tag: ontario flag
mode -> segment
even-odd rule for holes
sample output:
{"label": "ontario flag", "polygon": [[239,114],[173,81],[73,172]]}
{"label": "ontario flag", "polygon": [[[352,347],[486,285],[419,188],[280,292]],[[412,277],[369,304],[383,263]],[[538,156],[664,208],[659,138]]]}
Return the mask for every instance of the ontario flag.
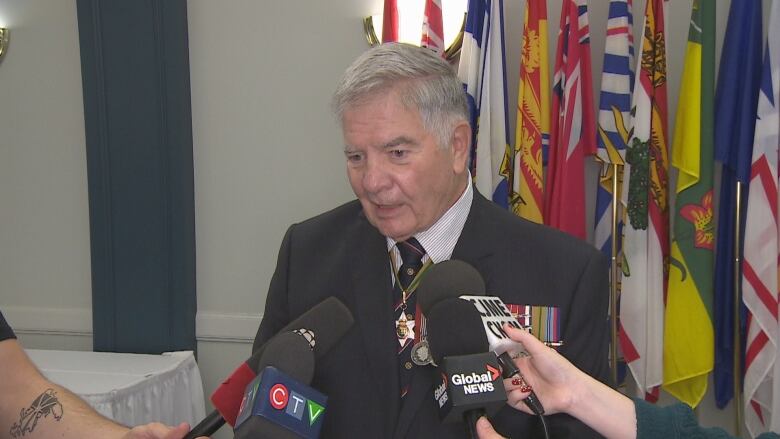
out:
{"label": "ontario flag", "polygon": [[773,1],[771,10],[760,91],[759,95],[753,149],[750,183],[750,196],[747,209],[745,235],[742,285],[744,302],[748,312],[744,384],[745,423],[752,437],[767,431],[780,431],[780,331],[778,319],[778,263],[780,256],[778,209],[778,164],[780,120],[779,104],[780,66],[780,5]]}
{"label": "ontario flag", "polygon": [[510,178],[512,189],[509,199],[511,208],[516,215],[537,223],[543,223],[543,198],[544,194],[543,151],[549,147],[550,123],[550,107],[547,16],[546,0],[529,0],[526,6],[524,17],[524,29],[522,42],[520,74],[513,170]]}
{"label": "ontario flag", "polygon": [[623,230],[623,278],[621,286],[620,315],[622,330],[619,334],[621,349],[641,393],[652,391],[662,383],[664,298],[667,284],[669,245],[668,180],[666,46],[665,39],[664,0],[647,0],[644,17],[642,45],[637,72],[637,81],[633,95],[634,126],[627,152],[624,172],[627,177],[626,188],[621,195],[626,215]]}
{"label": "ontario flag", "polygon": [[[733,1],[731,5],[720,61],[715,107],[715,158],[722,163],[716,248],[714,296],[715,358],[713,377],[716,404],[722,410],[734,396],[734,383],[741,384],[741,376],[734,377],[735,333],[735,308],[739,309],[738,321],[740,329],[738,336],[743,337],[745,320],[739,285],[741,274],[735,272],[734,264],[735,258],[742,259],[742,246],[735,246],[736,233],[743,237],[756,117],[756,109],[761,76],[762,34],[762,6],[760,1]],[[743,183],[738,201],[736,190],[737,182]],[[738,359],[743,357],[745,349],[740,349]],[[739,208],[739,225],[735,217]]]}
{"label": "ontario flag", "polygon": [[429,48],[443,56],[445,49],[444,45],[442,15],[441,0],[426,0],[425,4],[422,31],[421,46]]}
{"label": "ontario flag", "polygon": [[584,179],[584,156],[596,153],[595,121],[593,111],[589,29],[586,0],[563,0],[555,64],[550,144],[544,204],[544,215],[545,223],[582,239],[586,238]]}
{"label": "ontario flag", "polygon": [[[632,0],[611,0],[610,4],[602,75],[598,117],[597,152],[596,157],[601,169],[597,189],[595,214],[594,245],[608,257],[612,257],[612,235],[613,165],[618,165],[617,184],[618,192],[617,197],[619,201],[623,183],[623,168],[632,125],[631,106],[631,95],[634,84],[634,62]],[[622,229],[622,211],[618,209],[618,234]],[[621,253],[619,244],[616,252]]]}
{"label": "ontario flag", "polygon": [[676,189],[674,235],[671,250],[669,281],[666,305],[664,343],[664,390],[692,407],[696,407],[706,392],[708,375],[714,365],[714,338],[712,309],[714,244],[713,197],[715,53],[715,2],[708,0],[694,0],[692,11],[672,149],[672,163],[679,171]]}

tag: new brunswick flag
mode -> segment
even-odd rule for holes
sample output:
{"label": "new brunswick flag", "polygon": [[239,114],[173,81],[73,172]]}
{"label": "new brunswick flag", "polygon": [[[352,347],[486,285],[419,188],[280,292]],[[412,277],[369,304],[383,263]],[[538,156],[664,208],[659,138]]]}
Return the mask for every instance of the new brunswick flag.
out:
{"label": "new brunswick flag", "polygon": [[544,189],[543,164],[543,149],[549,146],[550,118],[550,111],[547,15],[546,0],[529,0],[525,10],[523,32],[515,143],[512,180],[512,190],[510,194],[510,206],[517,215],[537,223],[543,223],[542,211]]}
{"label": "new brunswick flag", "polygon": [[671,251],[668,291],[666,306],[664,340],[664,389],[693,408],[700,402],[706,391],[708,373],[712,370],[714,361],[714,339],[712,319],[714,230],[713,223],[713,143],[715,48],[715,2],[708,0],[694,0],[676,121],[676,128],[672,150],[672,163],[679,171],[676,191],[674,235]]}

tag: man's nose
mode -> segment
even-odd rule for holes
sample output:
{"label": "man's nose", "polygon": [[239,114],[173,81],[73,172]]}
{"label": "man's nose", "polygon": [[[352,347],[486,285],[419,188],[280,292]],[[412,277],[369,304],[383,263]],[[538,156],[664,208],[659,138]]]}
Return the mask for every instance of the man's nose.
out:
{"label": "man's nose", "polygon": [[369,160],[366,165],[365,172],[363,176],[363,186],[367,191],[376,193],[389,187],[391,180],[384,164],[377,160]]}

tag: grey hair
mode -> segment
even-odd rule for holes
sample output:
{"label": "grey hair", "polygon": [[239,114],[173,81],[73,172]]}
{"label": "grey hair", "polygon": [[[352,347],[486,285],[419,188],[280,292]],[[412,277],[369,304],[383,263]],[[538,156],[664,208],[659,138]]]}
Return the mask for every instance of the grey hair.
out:
{"label": "grey hair", "polygon": [[458,122],[469,120],[469,112],[464,89],[453,68],[432,50],[401,43],[389,43],[375,46],[362,54],[346,70],[333,96],[332,109],[339,122],[343,122],[343,113],[351,107],[359,104],[376,94],[393,91],[397,91],[404,106],[408,108],[416,108],[421,116],[423,127],[437,138],[440,148],[447,149],[450,145],[453,129]]}

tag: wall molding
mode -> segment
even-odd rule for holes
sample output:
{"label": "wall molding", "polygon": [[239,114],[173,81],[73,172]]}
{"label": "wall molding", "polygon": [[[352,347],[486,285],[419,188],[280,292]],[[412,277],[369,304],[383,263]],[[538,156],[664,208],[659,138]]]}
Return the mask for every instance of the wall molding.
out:
{"label": "wall molding", "polygon": [[13,306],[4,305],[2,309],[3,314],[16,333],[24,334],[67,335],[92,336],[92,311],[88,308],[56,308]]}
{"label": "wall molding", "polygon": [[[2,310],[4,316],[15,331],[20,334],[60,335],[75,336],[92,336],[92,311],[88,308],[57,308],[14,306],[3,305]],[[252,343],[262,318],[261,314],[230,313],[220,312],[207,312],[199,311],[196,316],[196,341],[243,343]]]}
{"label": "wall molding", "polygon": [[262,317],[261,314],[227,313],[211,312],[205,312],[199,311],[196,316],[196,333],[198,341],[232,342],[249,343],[253,342]]}

